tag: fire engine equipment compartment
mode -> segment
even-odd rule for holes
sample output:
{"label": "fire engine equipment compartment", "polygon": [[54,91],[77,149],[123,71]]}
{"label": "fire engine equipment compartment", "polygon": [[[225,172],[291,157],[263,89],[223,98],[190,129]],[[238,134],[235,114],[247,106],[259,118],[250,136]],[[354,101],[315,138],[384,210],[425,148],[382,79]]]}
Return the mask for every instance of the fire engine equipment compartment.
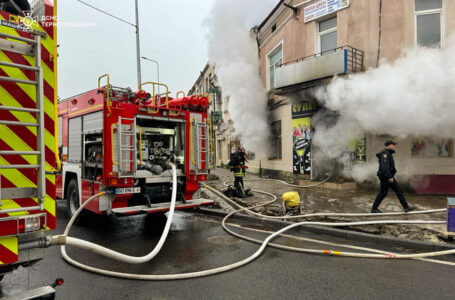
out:
{"label": "fire engine equipment compartment", "polygon": [[148,204],[163,202],[163,199],[170,199],[171,195],[172,169],[170,163],[175,164],[177,170],[178,186],[178,192],[177,196],[179,201],[185,202],[183,194],[185,183],[185,132],[186,128],[184,120],[163,118],[144,115],[136,115],[136,121],[137,131],[136,146],[138,150],[136,159],[138,162],[134,176],[135,180],[134,185],[141,188],[142,193],[134,195],[129,201],[129,205]]}
{"label": "fire engine equipment compartment", "polygon": [[135,177],[138,178],[146,178],[148,183],[153,182],[159,177],[166,177],[171,182],[171,167],[167,162],[173,162],[177,168],[177,175],[180,176],[184,175],[185,140],[185,125],[184,121],[180,122],[159,120],[151,120],[137,115],[136,125],[140,128],[139,137],[137,140],[137,145],[138,149],[137,160],[141,162],[138,166]]}

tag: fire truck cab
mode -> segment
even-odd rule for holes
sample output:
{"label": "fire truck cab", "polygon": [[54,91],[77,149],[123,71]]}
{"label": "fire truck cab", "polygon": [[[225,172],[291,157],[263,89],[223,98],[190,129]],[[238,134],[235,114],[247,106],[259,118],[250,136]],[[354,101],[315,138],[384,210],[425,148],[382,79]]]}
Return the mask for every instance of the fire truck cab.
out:
{"label": "fire truck cab", "polygon": [[[138,91],[111,86],[107,74],[99,78],[98,88],[64,100],[59,103],[59,136],[62,165],[62,174],[56,178],[57,197],[67,199],[69,215],[74,214],[78,207],[94,194],[103,191],[111,191],[88,204],[85,208],[97,214],[130,214],[160,212],[166,212],[170,207],[172,180],[171,162],[177,169],[178,186],[176,210],[212,204],[210,200],[194,198],[200,180],[206,180],[212,157],[211,128],[207,113],[209,102],[208,94],[173,99],[169,97],[167,85],[151,82],[142,84]],[[107,79],[107,86],[100,85],[102,79]],[[158,94],[157,89],[165,90],[163,94]]]}

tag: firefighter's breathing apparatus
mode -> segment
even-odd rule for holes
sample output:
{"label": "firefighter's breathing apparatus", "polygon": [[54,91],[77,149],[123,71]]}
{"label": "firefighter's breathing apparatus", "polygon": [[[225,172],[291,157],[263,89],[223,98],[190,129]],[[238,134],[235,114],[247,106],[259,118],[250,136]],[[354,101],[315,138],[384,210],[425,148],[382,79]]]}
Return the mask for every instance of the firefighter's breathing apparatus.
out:
{"label": "firefighter's breathing apparatus", "polygon": [[[93,200],[104,194],[104,192],[94,195],[81,205],[69,221],[63,235],[48,237],[47,246],[56,245],[61,245],[61,252],[64,259],[69,263],[77,267],[91,272],[113,277],[142,280],[172,280],[202,277],[228,271],[245,265],[254,260],[262,254],[267,246],[293,251],[308,253],[364,258],[401,259],[416,259],[450,265],[455,265],[455,263],[428,259],[426,257],[431,257],[455,254],[455,249],[415,254],[399,254],[381,251],[379,250],[325,242],[316,240],[295,237],[293,238],[308,240],[313,242],[372,252],[376,253],[364,253],[309,249],[293,247],[269,243],[276,237],[293,228],[305,225],[315,225],[336,227],[347,226],[382,224],[444,224],[444,221],[406,220],[384,220],[334,223],[305,221],[292,224],[270,234],[266,239],[262,241],[245,236],[235,232],[228,228],[226,221],[233,215],[242,211],[261,218],[278,219],[305,218],[317,216],[350,216],[373,217],[378,216],[374,214],[319,213],[294,216],[267,216],[256,213],[252,209],[270,204],[277,200],[277,196],[264,191],[254,190],[254,192],[269,196],[272,200],[248,208],[240,205],[227,197],[221,192],[201,182],[202,187],[212,192],[225,201],[239,208],[225,216],[222,222],[223,229],[233,236],[260,244],[259,249],[250,256],[242,260],[232,264],[207,270],[177,274],[135,274],[112,271],[89,266],[74,260],[66,253],[65,245],[73,246],[91,251],[118,261],[135,264],[143,263],[151,260],[158,254],[164,244],[170,229],[175,209],[177,186],[177,177],[175,165],[172,164],[172,197],[167,221],[161,237],[154,249],[147,255],[140,257],[126,255],[87,241],[68,236],[70,230],[79,213]],[[410,212],[405,215],[413,215],[444,212],[445,208],[432,210]],[[405,213],[384,213],[380,216],[393,216],[406,214]],[[234,223],[228,226],[236,227]]]}

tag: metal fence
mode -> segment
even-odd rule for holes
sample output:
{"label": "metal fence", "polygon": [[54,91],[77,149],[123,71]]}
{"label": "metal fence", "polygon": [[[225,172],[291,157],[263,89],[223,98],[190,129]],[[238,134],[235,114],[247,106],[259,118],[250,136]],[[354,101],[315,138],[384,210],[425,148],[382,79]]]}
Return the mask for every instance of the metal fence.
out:
{"label": "metal fence", "polygon": [[307,56],[281,64],[279,67],[285,66],[303,61],[316,58],[325,55],[339,51],[346,51],[346,55],[347,71],[348,73],[355,72],[359,72],[363,71],[363,66],[364,52],[360,50],[350,46],[342,46],[337,48],[318,53],[308,56]]}

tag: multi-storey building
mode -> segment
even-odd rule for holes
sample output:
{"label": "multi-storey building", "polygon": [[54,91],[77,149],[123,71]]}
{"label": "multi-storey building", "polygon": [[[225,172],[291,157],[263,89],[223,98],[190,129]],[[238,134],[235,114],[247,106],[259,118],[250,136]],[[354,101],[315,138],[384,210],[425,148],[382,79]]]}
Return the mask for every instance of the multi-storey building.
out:
{"label": "multi-storey building", "polygon": [[207,63],[201,72],[198,78],[189,91],[187,95],[193,95],[206,93],[210,94],[211,104],[209,111],[212,117],[213,131],[214,166],[226,166],[229,161],[229,155],[232,149],[236,148],[240,145],[240,141],[239,137],[235,136],[232,122],[229,115],[228,108],[229,97],[223,94],[222,89],[219,83],[214,66],[209,63]]}
{"label": "multi-storey building", "polygon": [[[317,162],[311,150],[311,138],[315,120],[311,119],[320,106],[314,98],[314,90],[329,83],[336,76],[348,77],[353,73],[375,68],[384,60],[392,62],[401,56],[404,50],[418,46],[442,48],[448,43],[449,37],[455,30],[455,1],[445,0],[306,0],[281,0],[260,25],[253,28],[257,36],[261,65],[262,80],[267,91],[271,113],[272,149],[271,159],[261,161],[261,168],[275,171],[279,173],[310,174],[313,179],[325,175],[327,162]],[[419,185],[414,187],[422,192],[441,193],[455,193],[455,187],[452,183],[455,179],[455,162],[452,140],[433,137],[401,139],[397,148],[397,164],[412,166],[411,182],[417,178],[424,179],[426,188]],[[386,136],[377,136],[366,132],[364,137],[352,142],[352,153],[346,153],[345,168],[346,164],[360,162],[373,162],[377,160],[375,153],[382,148]],[[441,151],[425,152],[425,146],[442,149]],[[338,159],[337,164],[344,160]]]}
{"label": "multi-storey building", "polygon": [[[374,163],[377,159],[375,155],[383,146],[384,140],[394,136],[380,136],[367,132],[361,137],[352,141],[349,150],[333,161],[319,161],[315,159],[318,149],[312,146],[313,131],[316,121],[314,117],[318,110],[324,109],[314,96],[316,90],[329,84],[335,76],[348,78],[353,74],[376,68],[384,61],[392,62],[402,56],[404,51],[418,46],[438,48],[446,47],[455,28],[455,1],[446,0],[281,0],[263,21],[251,31],[256,35],[260,60],[260,76],[267,93],[271,128],[270,154],[268,159],[250,160],[250,171],[274,174],[281,177],[298,177],[317,178],[324,177],[329,168],[336,176],[343,176],[341,169],[347,170],[357,163]],[[397,148],[396,160],[399,167],[407,169],[410,181],[418,192],[429,193],[455,193],[455,162],[452,139],[426,136],[400,139]],[[237,145],[239,139],[232,136],[232,128],[227,109],[228,98],[219,96],[219,110],[223,112],[223,121],[217,127],[217,165],[226,164],[233,145]],[[215,77],[213,68],[207,65],[193,88],[194,91],[209,89],[210,76]],[[431,148],[439,151],[425,151]]]}

